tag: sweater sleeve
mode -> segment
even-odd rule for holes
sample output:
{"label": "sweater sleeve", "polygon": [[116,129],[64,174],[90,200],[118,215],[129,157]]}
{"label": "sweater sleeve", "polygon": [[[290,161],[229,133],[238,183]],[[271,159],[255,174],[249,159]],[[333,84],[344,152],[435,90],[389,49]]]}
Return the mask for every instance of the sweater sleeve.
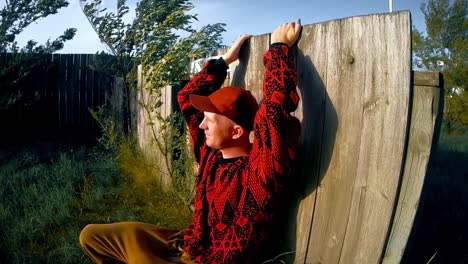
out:
{"label": "sweater sleeve", "polygon": [[191,142],[197,163],[199,163],[201,155],[205,147],[205,143],[203,130],[199,128],[199,125],[203,119],[203,112],[198,110],[191,105],[190,98],[190,94],[202,95],[207,96],[219,89],[222,85],[226,77],[228,67],[222,58],[206,62],[203,68],[199,73],[195,74],[182,90],[178,92],[177,99],[183,116],[188,126],[191,138]]}
{"label": "sweater sleeve", "polygon": [[[219,89],[222,85],[226,77],[228,67],[222,58],[208,61],[200,72],[193,76],[189,83],[178,93],[177,99],[183,116],[187,124],[191,138],[191,142],[197,163],[200,164],[201,160],[206,159],[210,152],[210,148],[206,147],[203,130],[198,127],[203,118],[203,112],[193,107],[190,101],[190,95],[194,94],[207,96]],[[205,180],[201,178],[203,176],[200,172],[196,179],[196,187],[194,201],[195,210],[193,216],[193,222],[185,229],[184,242],[184,250],[190,254],[194,261],[199,262],[206,246],[207,238],[203,208],[203,199]]]}
{"label": "sweater sleeve", "polygon": [[264,54],[263,61],[265,66],[265,70],[263,82],[263,101],[256,115],[254,125],[254,139],[252,151],[250,156],[251,168],[251,177],[248,184],[251,188],[256,189],[259,197],[255,198],[265,201],[267,205],[272,200],[282,191],[284,185],[289,179],[292,165],[298,145],[301,128],[300,120],[289,114],[297,109],[299,98],[296,87],[297,81],[297,75],[293,58],[287,45],[282,43],[272,44],[270,49]]}

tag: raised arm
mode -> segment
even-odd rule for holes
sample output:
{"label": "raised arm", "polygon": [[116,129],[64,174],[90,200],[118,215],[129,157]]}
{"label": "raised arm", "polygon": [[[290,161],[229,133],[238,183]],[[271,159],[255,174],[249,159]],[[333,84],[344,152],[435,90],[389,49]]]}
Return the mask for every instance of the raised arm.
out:
{"label": "raised arm", "polygon": [[263,82],[263,101],[255,118],[254,129],[254,143],[251,155],[251,159],[253,174],[257,177],[251,177],[250,184],[262,189],[261,199],[271,200],[279,192],[291,170],[292,163],[298,144],[301,126],[299,120],[289,114],[297,108],[299,98],[296,87],[297,81],[297,76],[293,57],[290,53],[290,47],[297,41],[301,28],[300,19],[295,22],[283,24],[272,33],[272,44],[270,48],[264,55],[264,62],[265,70]]}
{"label": "raised arm", "polygon": [[201,71],[193,76],[189,83],[178,93],[177,99],[182,113],[190,131],[192,147],[198,164],[202,150],[205,146],[205,142],[203,130],[198,127],[203,119],[203,113],[192,106],[190,99],[190,94],[203,95],[209,95],[219,89],[222,85],[226,77],[228,65],[234,61],[237,60],[241,46],[251,35],[241,35],[233,44],[226,54],[221,58],[217,60],[211,60],[206,63]]}
{"label": "raised arm", "polygon": [[201,150],[204,146],[204,132],[198,127],[203,118],[203,113],[192,106],[190,102],[190,94],[204,95],[208,95],[220,88],[224,81],[226,74],[227,66],[221,58],[217,60],[211,60],[206,63],[201,71],[193,76],[189,83],[187,83],[183,89],[178,92],[177,99],[183,116],[188,126],[191,138],[192,147],[198,164],[199,163]]}

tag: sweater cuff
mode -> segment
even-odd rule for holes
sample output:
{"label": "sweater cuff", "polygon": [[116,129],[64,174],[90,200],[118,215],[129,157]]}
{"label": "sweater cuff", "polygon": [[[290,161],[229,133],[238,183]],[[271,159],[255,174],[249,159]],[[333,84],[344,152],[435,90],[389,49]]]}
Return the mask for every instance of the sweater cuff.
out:
{"label": "sweater cuff", "polygon": [[289,47],[286,43],[282,42],[274,42],[276,43],[272,43],[271,46],[271,47],[282,46],[284,45],[285,46],[289,48]]}
{"label": "sweater cuff", "polygon": [[218,75],[225,74],[228,68],[229,68],[228,66],[222,57],[218,58],[220,59],[213,60],[215,59],[209,61],[209,66],[208,70],[211,74]]}

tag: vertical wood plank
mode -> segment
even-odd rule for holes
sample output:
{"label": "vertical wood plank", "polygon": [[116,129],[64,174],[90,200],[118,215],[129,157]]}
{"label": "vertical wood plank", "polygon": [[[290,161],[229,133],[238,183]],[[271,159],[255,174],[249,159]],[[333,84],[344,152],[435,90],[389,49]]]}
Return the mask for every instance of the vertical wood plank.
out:
{"label": "vertical wood plank", "polygon": [[88,60],[89,57],[88,54],[82,54],[81,56],[80,73],[80,95],[81,121],[81,127],[85,129],[87,128],[87,125],[89,116],[88,107],[86,103],[87,101],[86,94],[87,96],[87,89],[86,85],[88,80],[86,79],[88,78],[87,73],[88,73],[87,69],[89,61]]}
{"label": "vertical wood plank", "polygon": [[[299,198],[298,210],[296,220],[296,229],[294,233],[296,237],[295,252],[295,263],[308,263],[307,255],[310,237],[316,197],[316,189],[321,177],[321,157],[325,115],[326,93],[322,77],[326,74],[323,68],[321,72],[315,65],[326,65],[325,41],[316,39],[323,36],[319,27],[305,26],[302,32],[302,36],[298,44],[297,61],[298,86],[301,99],[298,108],[294,114],[302,121],[302,132],[301,134],[298,167],[295,177],[297,177],[297,187]],[[315,39],[315,44],[311,44]]]}
{"label": "vertical wood plank", "polygon": [[73,96],[74,92],[73,79],[74,78],[73,74],[74,58],[73,54],[66,54],[67,61],[66,76],[66,82],[65,86],[66,94],[66,123],[68,129],[72,124],[73,126]]}
{"label": "vertical wood plank", "polygon": [[[94,71],[89,68],[91,67],[86,67],[86,96],[85,94],[86,100],[85,98],[86,103],[87,111],[89,111],[89,109],[93,109],[93,98],[94,78]],[[94,123],[95,123],[92,117],[88,115],[89,118],[87,119],[86,126],[89,130],[90,129],[94,128]],[[88,55],[88,63],[91,63],[92,59],[91,55]]]}
{"label": "vertical wood plank", "polygon": [[232,75],[231,85],[242,87],[250,91],[259,103],[262,98],[262,83],[264,70],[263,61],[263,54],[268,50],[270,43],[270,34],[264,34],[250,38],[247,44],[241,51],[238,64],[234,64],[229,68]]}
{"label": "vertical wood plank", "polygon": [[80,90],[79,81],[80,83],[79,75],[80,59],[80,55],[78,54],[74,54],[73,57],[73,63],[71,83],[72,91],[71,95],[72,97],[71,112],[72,124],[74,128],[78,128],[79,126],[79,114],[81,110],[80,108],[79,101],[79,88]]}
{"label": "vertical wood plank", "polygon": [[88,63],[86,54],[81,54],[80,56],[79,73],[79,86],[78,84],[79,90],[78,96],[79,108],[79,119],[80,128],[85,128],[86,126],[86,120],[88,111],[85,102],[86,80],[86,67],[87,63]]}
{"label": "vertical wood plank", "polygon": [[[324,130],[322,148],[330,144],[334,145],[329,165],[326,161],[325,152],[321,153],[319,175],[324,175],[316,191],[316,199],[312,222],[312,229],[308,246],[306,263],[375,263],[379,261],[393,208],[396,190],[401,170],[401,164],[404,148],[408,112],[410,61],[409,12],[398,12],[393,14],[375,15],[336,20],[311,26],[314,32],[313,39],[301,39],[311,46],[319,49],[322,54],[311,54],[310,57],[326,88]],[[333,109],[337,118],[334,123]]]}
{"label": "vertical wood plank", "polygon": [[48,134],[50,134],[56,130],[52,128],[54,124],[53,105],[51,98],[53,90],[53,86],[50,81],[51,77],[51,73],[54,68],[52,60],[52,54],[50,55],[44,56],[43,60],[44,60],[45,69],[42,76],[43,80],[42,82],[44,86],[44,91],[43,95],[41,99],[43,101],[45,112],[48,117],[46,122],[44,131]]}
{"label": "vertical wood plank", "polygon": [[427,86],[414,86],[414,89],[411,119],[411,126],[409,136],[407,153],[404,172],[397,206],[389,240],[383,260],[384,264],[400,263],[402,257],[404,253],[418,207],[421,193],[431,152],[431,148],[436,120],[437,116],[440,97],[440,88]]}
{"label": "vertical wood plank", "polygon": [[[369,16],[361,19],[363,26],[361,27],[364,41],[360,46],[367,51],[361,74],[365,75],[363,84],[361,111],[362,118],[361,143],[357,151],[358,156],[356,180],[353,186],[349,218],[347,222],[343,248],[340,254],[340,263],[376,263],[380,261],[383,249],[395,203],[396,193],[403,168],[403,160],[405,153],[409,112],[409,102],[411,71],[411,24],[409,11]],[[360,50],[355,49],[354,54],[358,54]]]}
{"label": "vertical wood plank", "polygon": [[50,59],[52,66],[49,70],[48,74],[48,81],[50,86],[48,98],[49,103],[49,107],[52,117],[51,124],[53,132],[58,130],[58,124],[57,120],[59,120],[59,114],[57,110],[58,102],[58,83],[59,63],[59,56],[61,55],[55,54],[51,54]]}
{"label": "vertical wood plank", "polygon": [[67,95],[66,91],[67,71],[67,56],[63,54],[60,54],[58,59],[59,63],[59,75],[57,88],[58,96],[58,110],[59,116],[58,123],[59,128],[61,129],[65,126],[66,122],[66,113]]}

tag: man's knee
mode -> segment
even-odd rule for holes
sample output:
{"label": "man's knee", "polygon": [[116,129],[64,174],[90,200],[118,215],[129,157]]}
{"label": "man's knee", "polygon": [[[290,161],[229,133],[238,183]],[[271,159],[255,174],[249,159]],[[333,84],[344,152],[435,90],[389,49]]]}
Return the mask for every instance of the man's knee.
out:
{"label": "man's knee", "polygon": [[97,229],[98,224],[87,224],[81,231],[79,237],[80,244],[84,247],[86,245],[96,237]]}

